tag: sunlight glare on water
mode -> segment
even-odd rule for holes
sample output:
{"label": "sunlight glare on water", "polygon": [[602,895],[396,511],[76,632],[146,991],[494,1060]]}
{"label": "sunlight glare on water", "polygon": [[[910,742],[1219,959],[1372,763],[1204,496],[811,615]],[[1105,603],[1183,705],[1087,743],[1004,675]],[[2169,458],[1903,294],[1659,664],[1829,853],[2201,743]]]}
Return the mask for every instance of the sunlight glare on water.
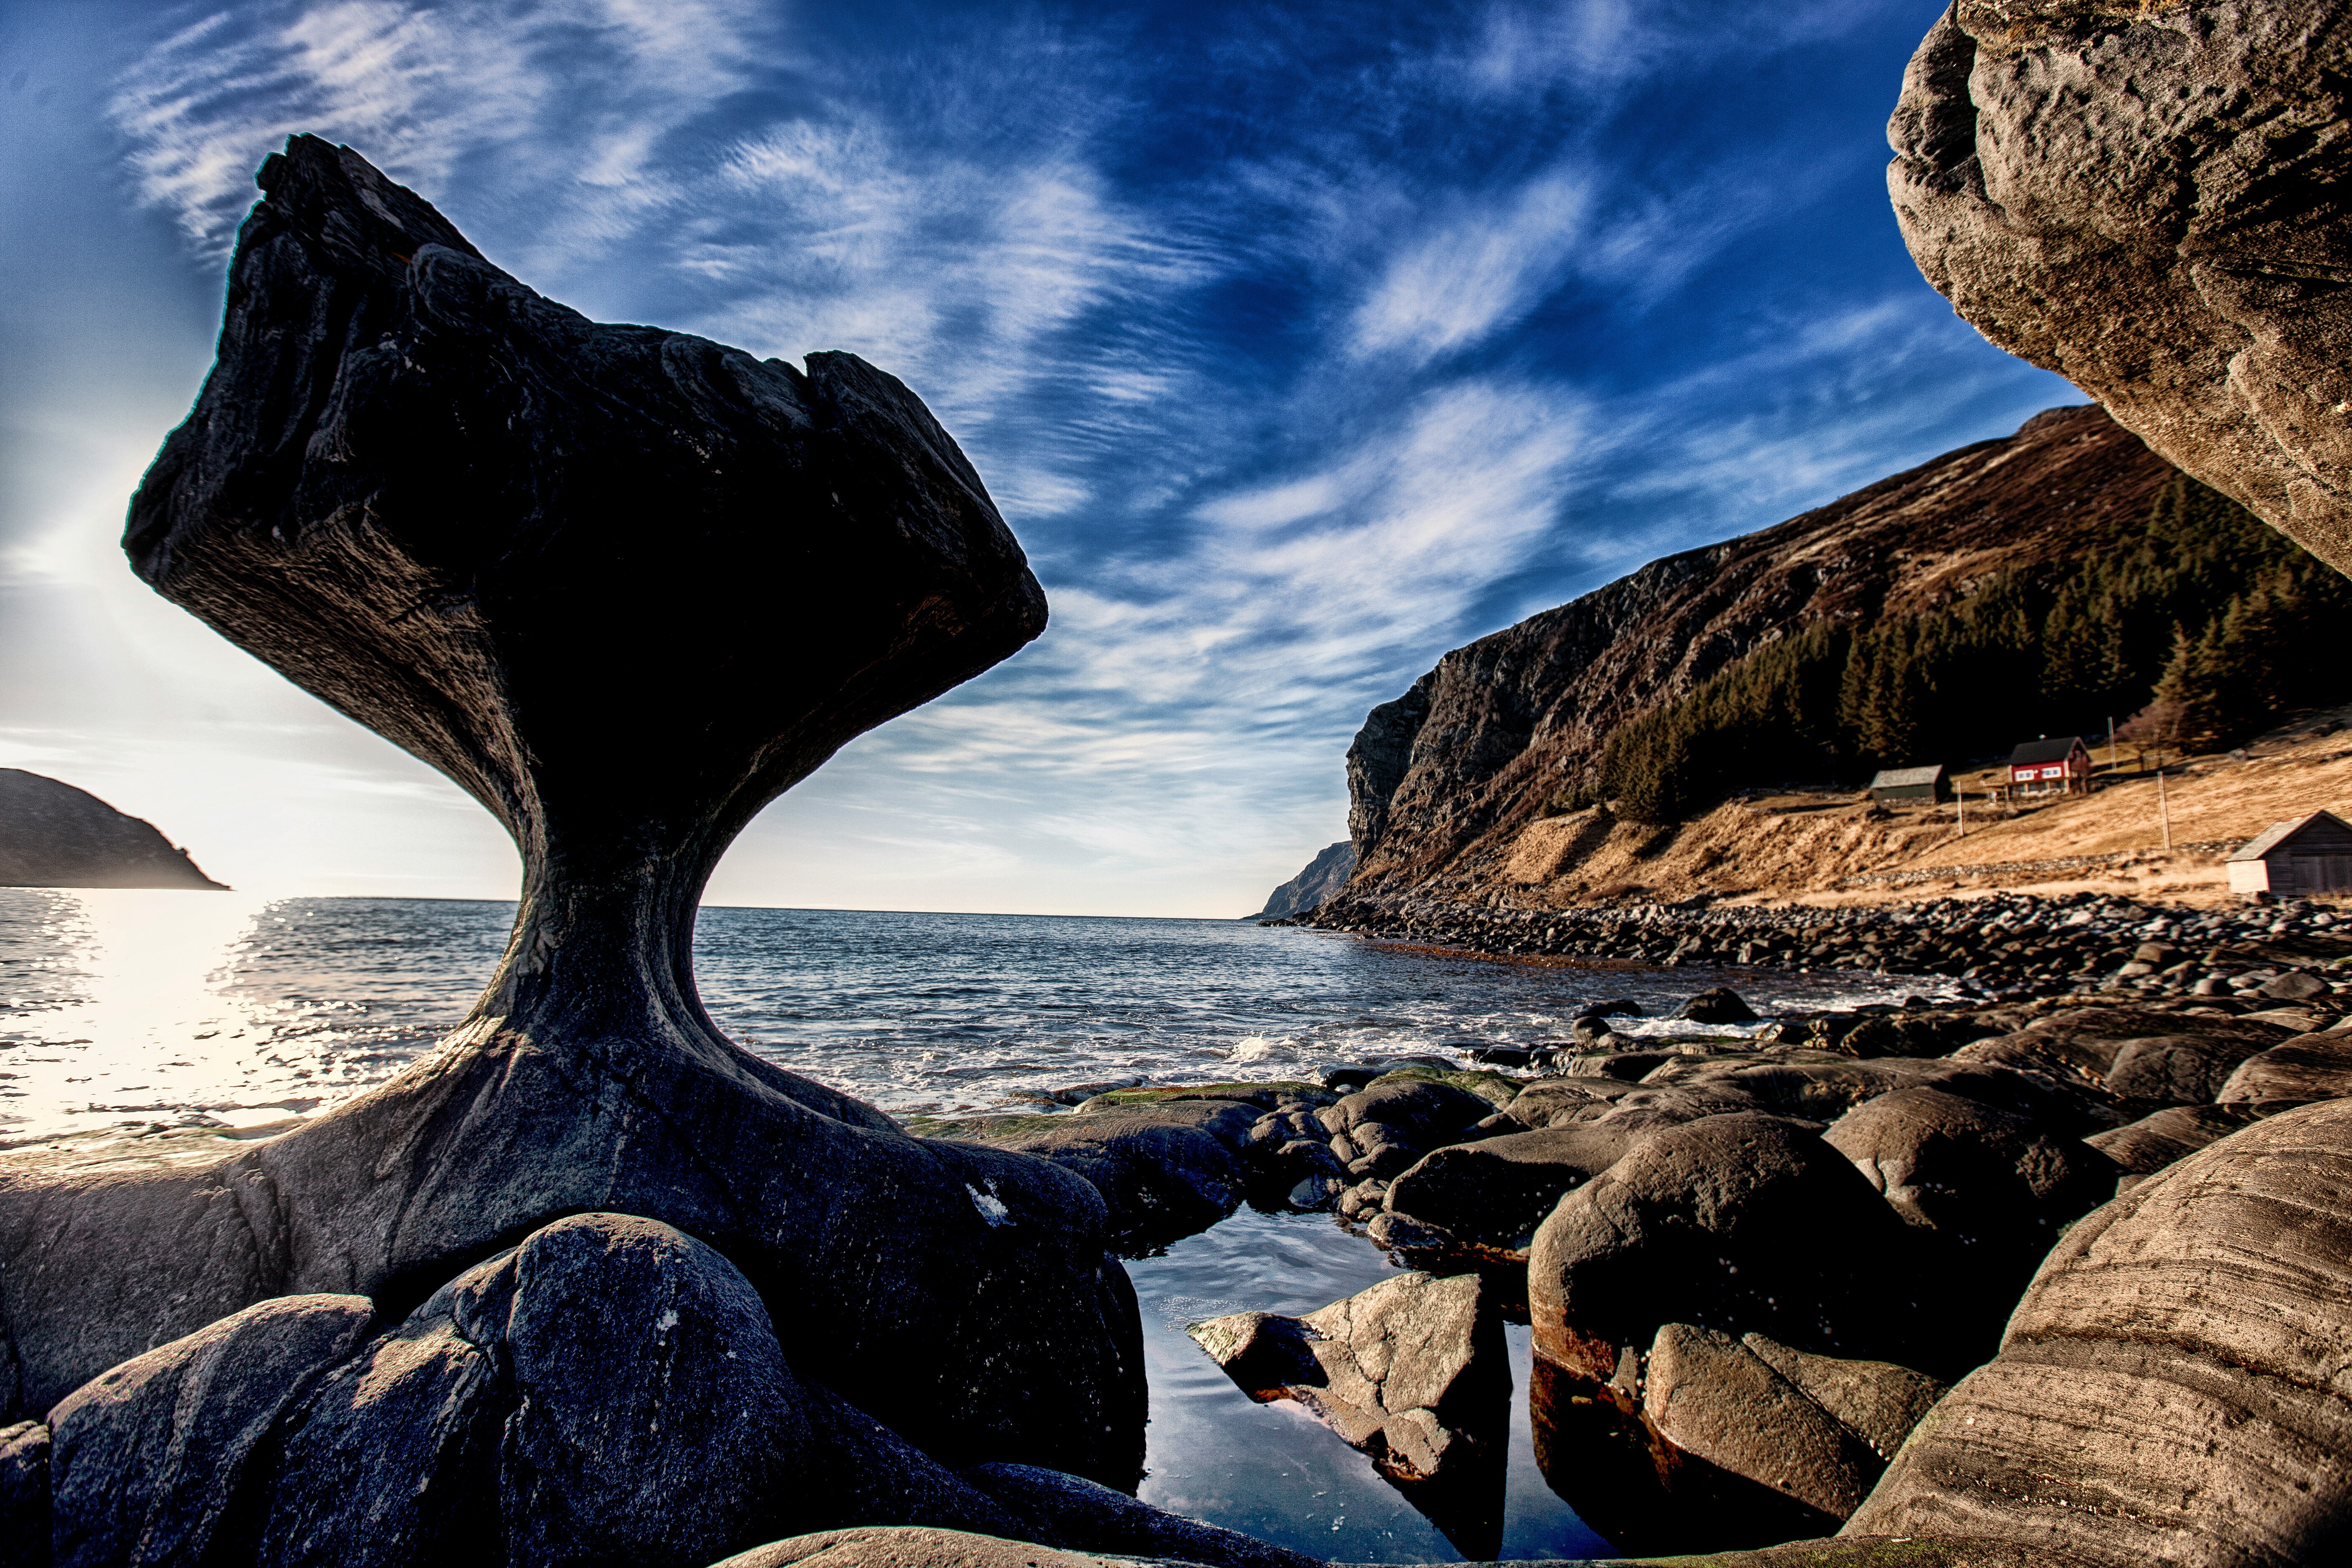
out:
{"label": "sunlight glare on water", "polygon": [[[1662,1016],[1683,998],[1724,978],[1707,971],[1596,971],[1493,963],[1242,921],[704,908],[697,929],[696,970],[706,1005],[722,1029],[768,1058],[897,1113],[962,1114],[1060,1108],[1051,1096],[1082,1084],[1308,1078],[1339,1062],[1451,1051],[1466,1041],[1524,1044],[1563,1035],[1575,1014],[1602,996],[1633,996],[1651,1016],[1620,1022],[1628,1034],[1694,1032]],[[82,1131],[213,1122],[246,1128],[328,1108],[400,1069],[464,1017],[494,970],[515,910],[507,901],[266,898],[219,892],[0,889],[0,1143]],[[1759,1007],[1895,1000],[1902,991],[1867,975],[1741,974],[1735,982]]]}

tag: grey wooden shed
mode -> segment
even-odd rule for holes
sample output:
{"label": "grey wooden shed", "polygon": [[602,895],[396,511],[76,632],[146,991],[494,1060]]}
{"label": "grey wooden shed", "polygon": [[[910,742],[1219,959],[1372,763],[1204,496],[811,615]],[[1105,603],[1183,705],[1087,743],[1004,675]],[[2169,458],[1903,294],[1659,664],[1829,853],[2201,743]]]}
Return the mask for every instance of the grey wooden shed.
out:
{"label": "grey wooden shed", "polygon": [[2298,896],[2320,893],[2352,892],[2352,826],[2324,809],[2301,819],[2278,823],[2231,854],[2227,864],[2231,890]]}
{"label": "grey wooden shed", "polygon": [[1869,796],[1874,802],[1936,802],[1949,799],[1946,769],[1941,765],[1882,770],[1874,776],[1868,786]]}

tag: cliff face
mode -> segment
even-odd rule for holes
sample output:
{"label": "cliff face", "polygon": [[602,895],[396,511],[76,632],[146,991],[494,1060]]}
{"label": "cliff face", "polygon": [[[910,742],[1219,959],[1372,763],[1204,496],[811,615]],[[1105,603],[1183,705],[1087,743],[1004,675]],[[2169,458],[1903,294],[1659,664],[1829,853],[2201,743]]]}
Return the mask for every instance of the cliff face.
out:
{"label": "cliff face", "polygon": [[2342,173],[2352,130],[2352,10],[2336,0],[2214,0],[2163,5],[2078,4],[2071,0],[1962,0],[1932,27],[1911,63],[1888,132],[1896,155],[1887,174],[1895,218],[1923,275],[1992,342],[2090,392],[2165,457],[2242,504],[2336,568],[2352,575],[2352,438],[2344,417],[2352,396],[2351,207]]}
{"label": "cliff face", "polygon": [[59,781],[20,770],[0,768],[0,886],[223,889],[148,822],[122,814],[92,795]]}
{"label": "cliff face", "polygon": [[1447,654],[1402,698],[1373,710],[1348,754],[1351,836],[1358,860],[1353,891],[1385,891],[1497,871],[1520,827],[1596,763],[1614,728],[1782,636],[1819,620],[1863,621],[1951,602],[1996,571],[2080,554],[2122,519],[2142,517],[2174,470],[2095,405],[2041,413],[2011,437],[1970,445],[1768,530],[1657,561],[1593,593]]}
{"label": "cliff face", "polygon": [[1297,876],[1275,889],[1263,910],[1246,919],[1255,920],[1281,919],[1312,910],[1345,887],[1356,865],[1352,843],[1344,839],[1322,849]]}

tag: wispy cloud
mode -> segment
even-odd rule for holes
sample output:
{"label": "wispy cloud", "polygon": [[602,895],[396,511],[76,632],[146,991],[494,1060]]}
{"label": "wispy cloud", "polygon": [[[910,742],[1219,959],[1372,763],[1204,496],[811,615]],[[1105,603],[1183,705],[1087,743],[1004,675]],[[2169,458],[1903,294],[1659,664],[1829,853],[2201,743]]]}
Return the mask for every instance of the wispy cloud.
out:
{"label": "wispy cloud", "polygon": [[661,140],[744,85],[770,27],[751,0],[588,0],[581,5],[548,6],[510,0],[457,0],[433,5],[393,0],[284,1],[211,12],[161,40],[124,72],[110,105],[143,199],[170,212],[202,253],[224,256],[253,193],[252,172],[292,132],[310,132],[359,146],[396,178],[426,190],[446,189],[466,167],[495,161],[507,200],[535,198],[558,243],[613,235],[664,197],[660,182],[648,177]]}
{"label": "wispy cloud", "polygon": [[1874,0],[1809,0],[1736,13],[1708,0],[1479,0],[1327,27],[1307,14],[894,12],[891,23],[747,0],[226,0],[180,14],[119,75],[110,110],[137,191],[209,259],[226,253],[260,160],[294,130],[344,140],[445,208],[501,266],[593,314],[660,322],[778,356],[847,348],[908,381],[966,447],[1036,563],[1055,605],[1047,635],[1003,668],[855,745],[774,816],[822,827],[838,879],[815,891],[772,845],[730,895],[861,902],[860,856],[901,905],[928,875],[1004,887],[1044,856],[1064,878],[1097,861],[1110,907],[1155,908],[1151,888],[1242,864],[1251,879],[1339,830],[1339,755],[1360,718],[1451,647],[1661,552],[1761,524],[1921,456],[2022,384],[1877,247],[1844,247],[1845,281],[1814,281],[1822,219],[1886,221],[1874,178],[1882,83],[1845,63],[1867,133],[1822,143],[1811,98],[1749,84],[1884,19]]}
{"label": "wispy cloud", "polygon": [[1557,172],[1527,184],[1492,210],[1465,216],[1444,224],[1396,256],[1355,316],[1352,345],[1359,356],[1399,349],[1417,364],[1516,325],[1571,267],[1575,246],[1591,199],[1582,181]]}

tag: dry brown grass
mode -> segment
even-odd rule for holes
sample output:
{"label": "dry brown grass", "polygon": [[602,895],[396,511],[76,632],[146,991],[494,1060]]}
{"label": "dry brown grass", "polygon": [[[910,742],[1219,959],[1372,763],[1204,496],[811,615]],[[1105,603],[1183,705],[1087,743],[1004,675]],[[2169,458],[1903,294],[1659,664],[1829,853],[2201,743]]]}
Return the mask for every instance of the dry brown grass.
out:
{"label": "dry brown grass", "polygon": [[[1533,822],[1516,841],[1502,875],[1511,903],[1559,907],[1634,897],[1678,899],[1705,893],[1729,902],[1879,903],[2000,889],[2052,893],[2090,890],[2197,905],[2229,900],[2222,852],[2184,850],[2182,845],[2247,840],[2273,823],[2324,808],[2352,817],[2352,708],[2284,726],[2236,755],[2197,757],[2168,769],[2164,787],[2175,850],[2164,853],[2156,777],[2133,774],[2127,750],[2122,775],[2104,779],[2099,790],[2010,812],[1986,812],[1981,804],[1986,786],[2001,770],[1972,772],[1959,781],[1971,796],[1967,836],[1959,835],[1955,806],[1873,809],[1853,795],[1800,794],[1737,800],[1665,832],[1612,819],[1602,808]],[[2058,860],[2087,856],[2124,856],[2115,864],[2076,870],[2027,868],[1999,874],[1967,872],[1893,885],[1849,886],[1846,879],[1867,874]]]}

